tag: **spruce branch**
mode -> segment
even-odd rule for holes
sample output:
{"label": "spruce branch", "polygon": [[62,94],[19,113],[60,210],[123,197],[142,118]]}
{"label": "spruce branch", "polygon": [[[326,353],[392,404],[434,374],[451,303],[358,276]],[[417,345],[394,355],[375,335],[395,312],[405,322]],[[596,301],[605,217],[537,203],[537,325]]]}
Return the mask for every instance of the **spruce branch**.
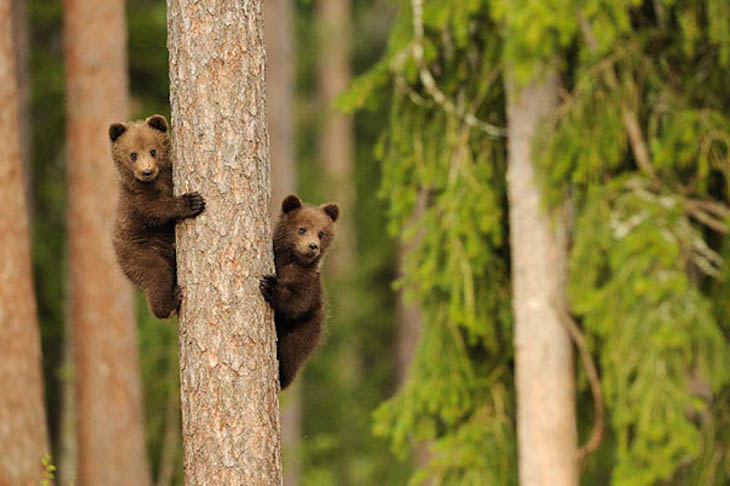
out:
{"label": "spruce branch", "polygon": [[431,98],[448,113],[460,119],[467,125],[485,132],[489,136],[497,138],[506,136],[506,130],[502,128],[479,119],[474,112],[457,108],[454,102],[445,95],[438,86],[424,59],[424,36],[423,13],[423,0],[411,0],[414,37],[410,47],[414,58],[418,66],[420,79],[426,91]]}
{"label": "spruce branch", "polygon": [[[666,187],[654,170],[648,148],[637,115],[624,99],[621,104],[623,123],[626,130],[634,159],[639,169],[643,173],[656,185],[661,188]],[[730,229],[725,220],[730,219],[730,208],[718,201],[685,198],[685,207],[690,216],[697,221],[715,231],[724,234],[730,233]],[[585,16],[580,12],[579,17],[579,22],[586,44],[594,54],[598,48],[596,39]],[[603,70],[608,87],[612,90],[618,90],[619,83],[613,68],[609,66]]]}

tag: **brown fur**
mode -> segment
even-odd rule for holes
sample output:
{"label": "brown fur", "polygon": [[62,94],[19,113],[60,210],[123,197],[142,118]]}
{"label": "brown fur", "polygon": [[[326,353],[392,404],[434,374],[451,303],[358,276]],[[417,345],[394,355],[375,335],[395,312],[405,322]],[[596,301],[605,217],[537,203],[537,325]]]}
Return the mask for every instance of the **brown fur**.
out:
{"label": "brown fur", "polygon": [[176,281],[175,222],[182,219],[195,217],[205,209],[205,200],[197,193],[187,193],[180,197],[173,196],[172,167],[169,155],[170,138],[167,120],[162,115],[153,115],[145,120],[111,125],[109,130],[112,157],[118,170],[120,195],[113,235],[113,244],[119,264],[127,277],[145,292],[150,309],[155,316],[162,319],[168,318],[178,309],[182,296]]}
{"label": "brown fur", "polygon": [[320,206],[304,205],[296,195],[289,195],[282,202],[282,213],[276,226],[273,239],[276,275],[263,276],[260,283],[261,292],[274,310],[278,344],[279,372],[281,390],[289,385],[302,365],[310,356],[320,341],[325,313],[325,298],[322,290],[320,270],[322,258],[334,238],[335,222],[340,214],[338,204],[331,203]]}

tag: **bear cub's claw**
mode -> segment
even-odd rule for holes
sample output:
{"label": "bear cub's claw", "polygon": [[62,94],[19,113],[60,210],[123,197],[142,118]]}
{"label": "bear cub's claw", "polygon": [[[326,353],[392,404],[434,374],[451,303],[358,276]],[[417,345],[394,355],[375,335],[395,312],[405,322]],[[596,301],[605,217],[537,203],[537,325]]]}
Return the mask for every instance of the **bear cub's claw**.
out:
{"label": "bear cub's claw", "polygon": [[174,301],[176,305],[175,307],[178,312],[179,312],[180,305],[182,300],[182,290],[180,286],[176,285],[173,290],[173,303]]}
{"label": "bear cub's claw", "polygon": [[274,292],[274,290],[276,283],[276,276],[272,275],[266,275],[260,278],[259,287],[261,292],[265,300],[270,304],[272,304]]}
{"label": "bear cub's claw", "polygon": [[197,192],[190,192],[192,193],[187,193],[182,196],[185,200],[189,209],[191,217],[196,216],[204,211],[206,204],[204,198]]}

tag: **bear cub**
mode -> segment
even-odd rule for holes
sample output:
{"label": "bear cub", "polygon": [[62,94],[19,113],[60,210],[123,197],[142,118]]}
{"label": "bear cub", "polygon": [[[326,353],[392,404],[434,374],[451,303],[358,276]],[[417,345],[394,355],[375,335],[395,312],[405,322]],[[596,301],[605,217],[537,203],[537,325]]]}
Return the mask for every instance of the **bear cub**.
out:
{"label": "bear cub", "polygon": [[274,308],[280,385],[282,390],[290,384],[301,366],[313,352],[320,340],[325,313],[325,301],[321,281],[321,264],[324,254],[334,239],[335,223],[339,215],[339,207],[335,202],[317,206],[305,204],[295,195],[289,195],[282,202],[282,212],[274,230],[273,241],[276,275],[263,276],[259,285],[265,300]]}
{"label": "bear cub", "polygon": [[172,165],[169,154],[170,140],[167,120],[161,115],[152,115],[145,120],[112,124],[109,129],[112,157],[118,170],[120,194],[113,234],[113,245],[120,267],[129,280],[144,291],[151,311],[157,318],[167,319],[178,309],[182,296],[181,290],[176,281],[175,223],[182,219],[195,217],[205,209],[205,202],[201,195],[195,192],[185,194],[180,197],[173,196]]}

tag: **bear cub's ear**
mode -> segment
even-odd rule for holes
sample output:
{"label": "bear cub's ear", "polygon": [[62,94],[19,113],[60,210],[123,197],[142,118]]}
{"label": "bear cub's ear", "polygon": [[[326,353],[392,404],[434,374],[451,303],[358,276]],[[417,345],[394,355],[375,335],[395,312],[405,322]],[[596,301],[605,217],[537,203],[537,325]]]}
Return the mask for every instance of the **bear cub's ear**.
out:
{"label": "bear cub's ear", "polygon": [[285,214],[302,207],[302,202],[299,197],[293,194],[289,194],[283,201],[282,204],[282,212]]}
{"label": "bear cub's ear", "polygon": [[109,137],[112,142],[116,141],[127,129],[127,125],[123,123],[115,123],[109,126]]}
{"label": "bear cub's ear", "polygon": [[168,124],[166,118],[162,115],[157,114],[149,117],[145,120],[146,124],[150,127],[154,129],[158,130],[162,132],[167,132],[168,128]]}
{"label": "bear cub's ear", "polygon": [[338,219],[340,211],[339,205],[336,203],[330,203],[319,206],[332,220],[334,223]]}

